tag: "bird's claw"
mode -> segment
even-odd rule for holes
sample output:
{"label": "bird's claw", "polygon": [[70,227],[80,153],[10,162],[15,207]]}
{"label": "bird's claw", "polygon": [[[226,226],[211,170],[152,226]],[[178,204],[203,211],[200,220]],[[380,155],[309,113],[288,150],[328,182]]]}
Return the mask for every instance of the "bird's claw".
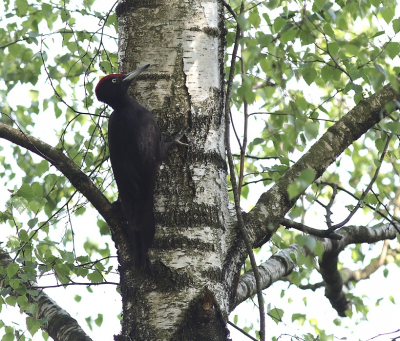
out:
{"label": "bird's claw", "polygon": [[177,135],[174,139],[175,143],[180,144],[178,145],[189,146],[189,143],[184,143],[179,140],[189,131],[189,127],[186,127],[182,129]]}

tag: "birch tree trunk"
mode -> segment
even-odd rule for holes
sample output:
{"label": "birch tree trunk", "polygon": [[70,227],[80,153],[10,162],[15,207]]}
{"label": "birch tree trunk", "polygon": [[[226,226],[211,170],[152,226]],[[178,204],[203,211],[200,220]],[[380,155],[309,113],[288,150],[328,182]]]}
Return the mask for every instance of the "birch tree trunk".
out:
{"label": "birch tree trunk", "polygon": [[132,96],[155,114],[166,141],[186,126],[189,146],[176,148],[161,167],[155,196],[156,236],[150,251],[152,275],[133,272],[128,260],[120,250],[123,308],[123,335],[128,335],[135,340],[227,340],[226,324],[228,315],[230,290],[224,285],[223,265],[226,252],[226,228],[231,225],[231,216],[228,207],[224,137],[223,105],[224,101],[224,38],[225,32],[222,6],[216,1],[126,1],[118,5],[117,12],[119,27],[119,72],[127,72],[147,63],[151,64],[149,71],[139,80]]}

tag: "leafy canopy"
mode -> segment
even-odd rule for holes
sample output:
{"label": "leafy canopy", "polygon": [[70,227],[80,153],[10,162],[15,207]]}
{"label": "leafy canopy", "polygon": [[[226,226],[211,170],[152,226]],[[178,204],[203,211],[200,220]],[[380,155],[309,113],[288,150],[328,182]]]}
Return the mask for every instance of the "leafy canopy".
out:
{"label": "leafy canopy", "polygon": [[[245,1],[242,12],[240,0],[233,0],[228,2],[238,18],[226,11],[227,41],[226,75],[231,67],[229,54],[235,41],[237,22],[243,32],[240,41],[240,59],[236,62],[232,96],[232,115],[243,154],[253,156],[244,158],[242,198],[250,200],[255,183],[271,186],[324,131],[353,107],[388,82],[397,89],[400,19],[397,19],[394,0],[329,1],[319,0],[313,2],[272,0],[267,2]],[[99,76],[117,71],[117,21],[113,9],[107,8],[105,12],[96,11],[101,1],[86,0],[82,2],[35,0],[4,0],[0,24],[0,120],[51,143],[64,151],[106,194],[111,200],[116,198],[116,191],[110,175],[106,140],[107,114],[95,99],[93,90]],[[6,204],[0,213],[0,222],[12,231],[3,247],[16,256],[16,263],[0,270],[11,288],[17,290],[19,297],[11,296],[8,289],[1,292],[0,306],[19,304],[20,310],[28,313],[27,326],[32,336],[45,321],[35,320],[35,303],[28,302],[26,281],[36,279],[38,275],[54,274],[60,284],[68,284],[71,278],[94,283],[102,282],[114,269],[110,261],[111,251],[107,244],[104,248],[88,238],[82,246],[87,254],[76,254],[74,247],[74,232],[67,222],[69,215],[86,215],[87,203],[68,181],[44,160],[15,145],[1,144],[0,175]],[[363,200],[362,209],[378,220],[384,219],[377,213],[384,211],[385,216],[393,214],[397,207],[399,149],[397,138],[391,139],[384,160],[380,161],[388,137],[400,135],[400,125],[395,112],[350,147],[323,176],[322,181],[337,184],[350,192],[341,208],[345,213],[354,206],[378,165],[382,166],[371,192]],[[330,186],[313,184],[289,214],[292,219],[303,217],[317,201],[329,202],[333,190]],[[304,245],[311,242],[283,229],[273,237],[274,244],[264,257],[294,242]],[[294,273],[291,279],[294,284],[309,282],[314,265],[304,259],[304,266]],[[294,197],[310,184],[313,175],[303,171],[297,182],[289,186],[289,194]],[[245,107],[251,129],[257,127],[257,134],[244,143],[242,138],[248,134],[241,128]],[[366,259],[365,249],[359,244],[351,250],[352,262],[362,264]],[[5,325],[0,320],[0,328],[4,328],[3,341],[14,340],[14,327]],[[360,298],[353,297],[356,309],[363,317],[369,311]],[[283,309],[271,309],[270,314],[277,322],[283,317]],[[102,235],[109,235],[108,226],[99,218],[97,224]],[[303,324],[306,318],[304,314],[294,313],[291,320]],[[322,336],[326,333],[311,321],[312,330]],[[87,320],[101,326],[102,317]],[[400,257],[394,259],[400,266]],[[391,113],[395,107],[385,109]],[[19,340],[30,339],[24,335]],[[236,161],[240,169],[239,156]]]}

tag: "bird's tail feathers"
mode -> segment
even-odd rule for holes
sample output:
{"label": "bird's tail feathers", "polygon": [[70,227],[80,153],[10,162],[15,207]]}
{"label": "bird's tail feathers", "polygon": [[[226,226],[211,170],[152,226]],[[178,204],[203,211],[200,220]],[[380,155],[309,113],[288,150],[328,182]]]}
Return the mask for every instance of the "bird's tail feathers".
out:
{"label": "bird's tail feathers", "polygon": [[140,268],[145,269],[148,263],[148,250],[153,240],[155,231],[155,225],[154,214],[152,205],[147,205],[150,207],[135,210],[135,215],[128,218],[128,237],[132,251],[133,255],[133,261],[136,268]]}

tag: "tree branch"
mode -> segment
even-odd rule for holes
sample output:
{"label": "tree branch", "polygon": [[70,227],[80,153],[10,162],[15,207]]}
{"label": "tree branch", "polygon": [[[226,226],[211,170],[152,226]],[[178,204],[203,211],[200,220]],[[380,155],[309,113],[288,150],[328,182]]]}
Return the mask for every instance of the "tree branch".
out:
{"label": "tree branch", "polygon": [[[250,259],[251,264],[254,271],[255,281],[257,290],[257,294],[259,306],[260,322],[260,328],[259,333],[261,341],[265,341],[265,314],[264,303],[261,290],[260,277],[249,237],[248,237],[240,206],[240,188],[237,187],[236,181],[235,170],[232,155],[230,144],[230,109],[231,91],[234,77],[236,57],[239,44],[239,40],[241,36],[241,30],[238,22],[236,29],[236,36],[233,51],[226,95],[225,102],[225,144],[229,167],[229,171],[232,187],[238,227],[245,245],[247,253]],[[244,1],[242,0],[240,13],[243,13],[244,5]],[[241,155],[245,155],[245,151],[241,151]]]}
{"label": "tree branch", "polygon": [[310,227],[304,224],[300,223],[287,219],[283,218],[280,222],[280,224],[284,226],[288,229],[292,228],[301,231],[310,235],[322,238],[327,238],[335,240],[340,240],[342,237],[332,231],[328,230],[321,230]]}
{"label": "tree branch", "polygon": [[[343,280],[343,284],[347,286],[353,281],[358,282],[362,280],[367,279],[382,266],[394,262],[396,258],[396,256],[399,252],[397,250],[393,250],[389,248],[389,240],[385,240],[380,256],[376,259],[372,260],[365,268],[356,270],[352,270],[347,268],[340,269],[341,276]],[[315,291],[320,288],[327,286],[324,281],[316,283],[303,285],[301,283],[297,288],[304,290],[310,290]],[[292,285],[292,281],[290,275],[278,279],[281,281],[289,282]]]}
{"label": "tree branch", "polygon": [[[36,287],[36,283],[30,282],[26,283],[29,289],[26,295],[30,303],[37,303],[37,309],[36,314],[34,317],[38,319],[46,319],[47,323],[45,327],[41,327],[55,340],[74,341],[92,341],[92,339],[84,332],[75,319],[70,316],[66,311],[59,306],[42,290]],[[0,265],[6,269],[12,263],[13,263],[11,258],[7,252],[0,248]],[[0,283],[9,282],[2,276],[0,276]],[[20,296],[13,289],[9,295]],[[2,288],[10,287],[7,285]],[[34,293],[37,295],[32,295]]]}
{"label": "tree branch", "polygon": [[327,130],[325,134],[311,147],[309,151],[286,172],[275,184],[271,189],[261,195],[253,210],[248,213],[245,218],[250,235],[253,241],[253,246],[259,246],[266,242],[276,230],[278,223],[290,209],[302,193],[297,197],[290,199],[287,191],[288,185],[295,181],[303,170],[310,169],[315,173],[314,180],[320,177],[330,164],[334,162],[338,156],[356,140],[371,128],[385,116],[384,107],[386,104],[399,99],[399,94],[389,85],[385,85],[381,91],[364,100],[360,101],[352,110]]}
{"label": "tree branch", "polygon": [[88,176],[82,172],[78,166],[59,149],[55,148],[44,142],[19,130],[0,122],[0,137],[24,148],[38,155],[49,162],[59,170],[62,174],[66,176],[73,186],[88,199],[88,200],[96,209],[110,226],[115,226],[117,222],[111,204],[101,191],[96,187]]}
{"label": "tree branch", "polygon": [[[340,253],[344,248],[350,244],[361,243],[374,243],[381,240],[396,238],[396,228],[391,224],[380,224],[370,228],[359,226],[347,226],[335,232],[342,237],[339,241],[326,238],[314,238],[321,243],[324,249],[322,258],[326,260],[331,259],[332,255]],[[290,274],[297,265],[296,261],[300,255],[313,257],[315,256],[306,246],[300,247],[296,244],[292,244],[286,249],[280,251],[258,267],[261,277],[261,284],[263,289],[267,288],[275,282],[284,277]],[[256,293],[255,283],[253,271],[250,270],[240,277],[234,304],[232,310],[238,305]],[[336,275],[329,278],[323,274],[326,290],[336,295],[329,297],[332,302],[336,302],[338,297],[343,293],[342,288],[343,284],[340,275],[337,277],[338,271],[337,266],[337,258],[335,258],[336,262],[334,271]],[[327,272],[323,269],[326,264],[322,262],[320,265],[322,272]],[[331,289],[338,287],[339,291]],[[335,281],[330,280],[334,277]]]}

